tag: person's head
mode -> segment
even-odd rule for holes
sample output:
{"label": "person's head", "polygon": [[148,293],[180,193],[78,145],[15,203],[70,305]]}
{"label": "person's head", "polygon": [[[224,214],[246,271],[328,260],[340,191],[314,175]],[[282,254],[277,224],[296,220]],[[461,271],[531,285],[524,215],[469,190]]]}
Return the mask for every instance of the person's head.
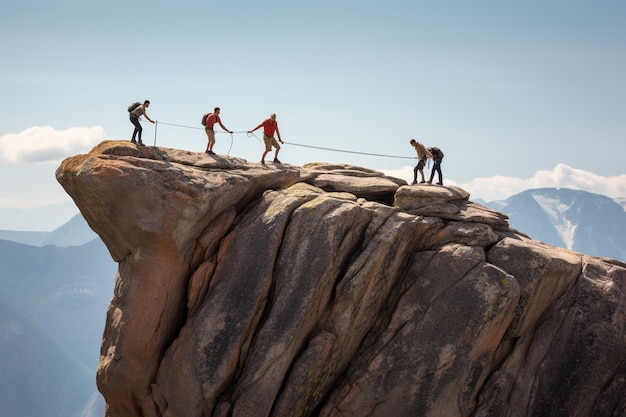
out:
{"label": "person's head", "polygon": [[412,146],[416,146],[417,145],[417,141],[415,139],[411,139],[410,142],[410,143]]}
{"label": "person's head", "polygon": [[220,110],[220,109],[219,107],[215,107],[214,109],[214,113],[219,114]]}
{"label": "person's head", "polygon": [[149,107],[150,103],[150,102],[149,100],[145,100],[143,106],[145,107]]}
{"label": "person's head", "polygon": [[276,114],[274,113],[273,112],[270,116],[270,117],[272,120],[276,120]]}

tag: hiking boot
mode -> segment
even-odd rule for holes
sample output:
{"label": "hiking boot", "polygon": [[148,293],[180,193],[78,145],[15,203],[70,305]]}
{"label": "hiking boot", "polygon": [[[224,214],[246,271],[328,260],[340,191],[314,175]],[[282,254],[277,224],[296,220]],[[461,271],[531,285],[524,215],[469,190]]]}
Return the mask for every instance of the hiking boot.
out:
{"label": "hiking boot", "polygon": [[421,183],[419,184],[422,184],[427,183],[425,182],[427,181],[423,180],[419,182]]}
{"label": "hiking boot", "polygon": [[205,152],[209,155],[215,155],[215,154],[212,150],[208,150]]}
{"label": "hiking boot", "polygon": [[416,185],[417,183],[417,181],[415,180],[410,184],[412,185]]}
{"label": "hiking boot", "polygon": [[138,140],[138,145],[140,146],[144,146],[144,143],[140,140],[139,142]]}
{"label": "hiking boot", "polygon": [[135,139],[131,139],[131,143],[136,144],[137,143]]}
{"label": "hiking boot", "polygon": [[263,160],[261,160],[260,163],[264,165],[265,165],[265,161]]}
{"label": "hiking boot", "polygon": [[427,182],[428,184],[432,184],[432,180],[428,180]]}
{"label": "hiking boot", "polygon": [[441,182],[437,182],[436,185],[443,185],[443,183]]}
{"label": "hiking boot", "polygon": [[281,161],[276,158],[274,158],[273,162],[276,163],[281,164]]}

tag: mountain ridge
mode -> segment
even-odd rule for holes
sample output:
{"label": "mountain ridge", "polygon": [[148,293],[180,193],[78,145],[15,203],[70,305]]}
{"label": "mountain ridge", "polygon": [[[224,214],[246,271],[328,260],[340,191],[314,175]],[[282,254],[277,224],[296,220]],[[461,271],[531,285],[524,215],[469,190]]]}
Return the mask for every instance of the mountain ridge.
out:
{"label": "mountain ridge", "polygon": [[[39,247],[4,240],[0,240],[0,334],[0,385],[0,405],[13,417],[86,417],[104,414],[104,402],[95,385],[95,375],[106,312],[113,291],[116,266],[101,240],[97,238],[82,245],[65,247],[50,245]],[[62,398],[65,405],[56,403]],[[81,219],[83,226],[88,228],[86,222]]]}
{"label": "mountain ridge", "polygon": [[538,240],[557,246],[596,256],[626,260],[626,211],[615,199],[586,191],[563,188],[540,188],[526,190],[505,200],[486,203],[488,207],[499,210],[508,215],[512,226]]}
{"label": "mountain ridge", "polygon": [[99,238],[89,227],[80,213],[75,215],[69,220],[50,232],[34,231],[0,230],[0,240],[10,241],[27,245],[40,247],[48,245],[53,245],[62,247],[82,245]]}
{"label": "mountain ridge", "polygon": [[72,200],[68,202],[49,204],[43,206],[28,208],[0,207],[0,229],[6,232],[17,231],[22,233],[26,231],[40,233],[46,233],[57,228],[66,223],[79,212]]}

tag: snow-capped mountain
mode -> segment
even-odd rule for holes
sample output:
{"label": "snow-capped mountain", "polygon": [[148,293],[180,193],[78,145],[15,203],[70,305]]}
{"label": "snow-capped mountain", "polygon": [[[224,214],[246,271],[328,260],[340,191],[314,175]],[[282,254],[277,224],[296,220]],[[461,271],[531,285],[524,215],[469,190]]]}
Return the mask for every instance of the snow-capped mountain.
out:
{"label": "snow-capped mountain", "polygon": [[489,202],[484,204],[508,215],[510,226],[535,239],[553,245],[592,255],[612,258],[626,261],[626,213],[623,205],[608,197],[579,190],[548,188],[527,190],[511,197],[506,200]]}

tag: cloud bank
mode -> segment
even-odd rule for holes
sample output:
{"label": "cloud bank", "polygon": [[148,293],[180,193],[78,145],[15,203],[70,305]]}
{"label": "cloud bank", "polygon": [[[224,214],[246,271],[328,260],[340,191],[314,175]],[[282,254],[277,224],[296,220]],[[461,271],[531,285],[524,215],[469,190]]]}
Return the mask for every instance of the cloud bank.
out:
{"label": "cloud bank", "polygon": [[[626,197],[626,174],[617,176],[606,177],[590,172],[570,167],[564,164],[558,164],[550,171],[544,170],[536,172],[531,178],[520,178],[500,176],[475,178],[465,183],[457,183],[452,180],[446,182],[447,185],[456,185],[471,193],[472,200],[482,199],[488,202],[505,199],[528,189],[543,188],[566,188],[585,191],[603,195],[613,198],[621,198]],[[402,178],[412,178],[414,168],[406,167],[400,170],[384,171],[386,175]]]}
{"label": "cloud bank", "polygon": [[107,139],[103,129],[100,125],[89,128],[79,127],[63,130],[57,130],[49,126],[42,127],[31,127],[17,134],[6,134],[0,137],[0,158],[11,163],[52,162],[57,163],[69,156],[88,151],[101,141]]}

